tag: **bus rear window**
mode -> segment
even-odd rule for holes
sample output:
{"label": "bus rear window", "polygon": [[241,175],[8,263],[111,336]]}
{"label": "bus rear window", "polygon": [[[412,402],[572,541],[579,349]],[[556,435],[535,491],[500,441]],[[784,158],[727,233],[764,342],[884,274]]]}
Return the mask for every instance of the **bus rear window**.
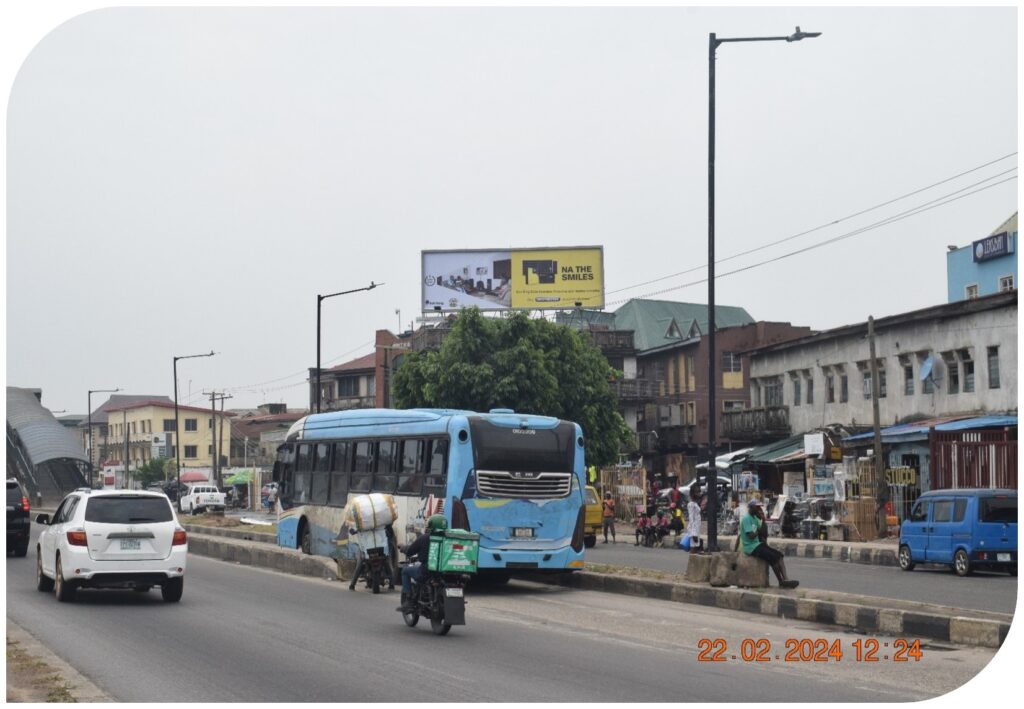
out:
{"label": "bus rear window", "polygon": [[979,513],[981,522],[1006,523],[1017,524],[1017,499],[1012,497],[987,497],[980,500]]}
{"label": "bus rear window", "polygon": [[470,427],[473,441],[474,467],[479,470],[535,472],[572,472],[575,449],[575,426],[568,422],[562,422],[552,429],[528,429],[500,427],[481,419],[470,419]]}

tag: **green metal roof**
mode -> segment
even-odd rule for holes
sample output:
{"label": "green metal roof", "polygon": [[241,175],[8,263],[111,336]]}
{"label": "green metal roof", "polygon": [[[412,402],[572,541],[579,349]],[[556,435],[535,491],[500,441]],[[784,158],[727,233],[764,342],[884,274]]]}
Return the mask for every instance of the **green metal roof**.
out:
{"label": "green metal roof", "polygon": [[[634,330],[634,342],[638,354],[679,343],[708,332],[708,305],[668,301],[635,299],[628,302],[614,312],[614,325],[617,330]],[[724,328],[749,324],[755,321],[742,307],[715,306],[716,329],[720,330]]]}
{"label": "green metal roof", "polygon": [[796,452],[803,450],[804,443],[803,434],[799,434],[788,438],[751,449],[743,462],[762,463],[772,463],[791,455]]}

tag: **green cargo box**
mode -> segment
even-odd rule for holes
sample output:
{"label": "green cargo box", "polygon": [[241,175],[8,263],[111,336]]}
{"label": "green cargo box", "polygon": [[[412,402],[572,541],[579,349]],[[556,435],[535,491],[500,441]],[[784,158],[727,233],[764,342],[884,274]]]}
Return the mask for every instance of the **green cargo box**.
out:
{"label": "green cargo box", "polygon": [[449,529],[443,535],[431,535],[427,567],[431,571],[462,573],[477,573],[479,546],[479,534],[460,530]]}

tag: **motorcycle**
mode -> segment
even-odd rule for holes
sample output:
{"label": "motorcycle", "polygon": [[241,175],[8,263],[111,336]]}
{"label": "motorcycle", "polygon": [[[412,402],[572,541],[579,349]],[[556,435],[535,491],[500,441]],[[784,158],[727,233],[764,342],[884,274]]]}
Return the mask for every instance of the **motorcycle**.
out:
{"label": "motorcycle", "polygon": [[[359,548],[359,561],[349,586],[349,590],[354,590],[358,581],[363,580],[374,595],[379,593],[383,586],[393,590],[395,586],[395,573],[392,567],[392,559],[396,557],[397,550],[394,545],[392,533],[387,533],[388,548],[382,547]],[[356,529],[349,532],[352,537],[358,538]]]}
{"label": "motorcycle", "polygon": [[[438,635],[446,635],[453,625],[465,625],[465,587],[470,577],[464,574],[442,573],[424,570],[422,576],[412,581],[412,611],[402,611],[403,619],[407,626],[415,628],[421,616],[430,620],[432,631]],[[411,562],[402,562],[403,567]],[[406,600],[403,595],[403,607]]]}

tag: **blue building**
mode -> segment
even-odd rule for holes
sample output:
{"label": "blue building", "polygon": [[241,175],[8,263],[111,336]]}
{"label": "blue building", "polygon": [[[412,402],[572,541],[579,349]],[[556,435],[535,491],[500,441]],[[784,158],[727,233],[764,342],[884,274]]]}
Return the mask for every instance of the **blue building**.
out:
{"label": "blue building", "polygon": [[947,274],[948,302],[955,302],[994,294],[1015,289],[1017,282],[1017,212],[988,236],[963,247],[950,246],[947,256]]}

